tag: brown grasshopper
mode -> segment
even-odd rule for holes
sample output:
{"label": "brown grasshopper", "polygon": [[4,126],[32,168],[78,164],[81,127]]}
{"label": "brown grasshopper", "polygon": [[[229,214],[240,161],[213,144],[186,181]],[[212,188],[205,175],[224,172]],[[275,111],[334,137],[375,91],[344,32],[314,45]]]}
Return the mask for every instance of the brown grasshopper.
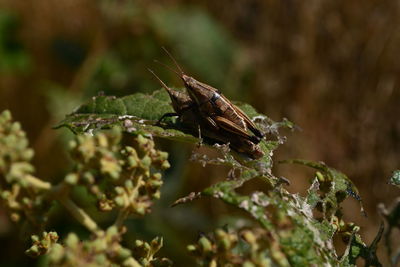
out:
{"label": "brown grasshopper", "polygon": [[[179,72],[172,70],[181,77],[190,97],[197,105],[199,111],[203,116],[209,125],[209,127],[217,130],[221,128],[227,131],[242,137],[256,144],[260,142],[264,135],[241,109],[229,101],[226,97],[221,94],[219,90],[204,83],[202,83],[184,73],[182,69],[172,55],[164,48],[163,48],[178,68]],[[248,133],[249,129],[254,135]]]}
{"label": "brown grasshopper", "polygon": [[228,144],[234,150],[240,153],[243,153],[254,159],[261,158],[264,154],[258,145],[245,138],[244,138],[222,128],[216,129],[209,127],[208,120],[201,114],[197,105],[190,97],[188,94],[174,90],[168,87],[154,72],[149,69],[162,86],[168,93],[171,99],[173,108],[176,113],[166,113],[159,119],[158,123],[160,123],[165,117],[178,116],[182,124],[193,132],[201,128],[201,136],[203,136],[219,143]]}

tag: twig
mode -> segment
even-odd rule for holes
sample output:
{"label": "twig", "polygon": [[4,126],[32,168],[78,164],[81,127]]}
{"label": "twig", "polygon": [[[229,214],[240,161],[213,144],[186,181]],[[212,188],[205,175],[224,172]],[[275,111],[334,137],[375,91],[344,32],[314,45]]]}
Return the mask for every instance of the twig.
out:
{"label": "twig", "polygon": [[122,227],[124,221],[127,217],[129,213],[127,210],[128,209],[121,209],[118,214],[117,218],[114,224],[118,229]]}
{"label": "twig", "polygon": [[52,188],[52,184],[48,182],[46,182],[42,180],[31,175],[28,175],[24,177],[24,180],[30,184],[32,186],[38,189],[46,190],[50,190]]}
{"label": "twig", "polygon": [[103,232],[98,226],[94,220],[82,209],[75,204],[71,199],[65,196],[60,196],[62,197],[57,198],[61,203],[72,215],[76,220],[84,226],[90,231],[95,234],[98,235]]}

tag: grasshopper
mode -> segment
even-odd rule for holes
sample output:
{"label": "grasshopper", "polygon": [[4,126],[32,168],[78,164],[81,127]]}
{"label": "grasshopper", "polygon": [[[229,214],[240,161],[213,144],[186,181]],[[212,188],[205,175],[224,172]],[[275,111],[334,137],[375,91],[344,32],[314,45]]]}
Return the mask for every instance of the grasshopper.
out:
{"label": "grasshopper", "polygon": [[[242,110],[232,103],[224,96],[221,93],[218,89],[204,83],[198,81],[192,77],[185,74],[182,69],[172,55],[163,47],[164,50],[173,61],[179,71],[171,70],[180,76],[186,88],[190,98],[197,104],[199,111],[207,122],[210,128],[217,130],[221,128],[238,136],[240,136],[256,144],[260,142],[264,135],[251,120]],[[249,129],[254,135],[248,133]]]}
{"label": "grasshopper", "polygon": [[207,118],[202,115],[196,103],[192,100],[188,94],[174,90],[168,87],[150,68],[149,70],[155,77],[161,85],[167,92],[171,98],[172,106],[175,112],[173,113],[166,113],[158,120],[157,125],[166,117],[177,116],[185,127],[187,127],[194,133],[197,129],[201,129],[201,135],[219,143],[228,144],[235,151],[245,154],[254,159],[261,158],[264,154],[258,145],[245,138],[244,138],[222,128],[216,129],[210,127]]}

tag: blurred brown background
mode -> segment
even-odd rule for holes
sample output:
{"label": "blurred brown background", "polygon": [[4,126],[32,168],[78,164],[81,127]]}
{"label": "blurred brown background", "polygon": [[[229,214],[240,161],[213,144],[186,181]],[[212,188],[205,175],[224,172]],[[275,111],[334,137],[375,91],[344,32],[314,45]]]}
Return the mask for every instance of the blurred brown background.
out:
{"label": "blurred brown background", "polygon": [[[309,1],[291,0],[150,1],[28,0],[0,0],[0,110],[11,109],[15,119],[21,121],[36,152],[35,161],[38,176],[50,180],[58,180],[71,167],[64,151],[71,136],[66,129],[51,130],[54,125],[81,103],[102,90],[108,95],[122,96],[136,92],[151,92],[159,87],[147,71],[148,67],[154,68],[169,85],[181,86],[178,78],[151,62],[155,59],[172,64],[160,48],[164,45],[173,53],[187,72],[199,79],[221,89],[230,99],[246,101],[276,121],[286,117],[303,129],[289,134],[287,143],[279,149],[275,159],[300,158],[323,161],[347,174],[359,188],[369,217],[360,216],[357,201],[345,201],[345,219],[361,224],[364,241],[371,242],[377,232],[380,219],[376,211],[376,205],[381,202],[389,204],[400,192],[385,183],[392,171],[399,167],[400,149],[400,89],[400,2],[385,0],[345,0]],[[195,240],[198,231],[206,231],[219,224],[226,213],[226,207],[222,205],[211,208],[206,200],[172,209],[167,206],[176,198],[205,187],[219,178],[225,170],[204,168],[193,163],[187,164],[192,147],[160,140],[160,146],[171,153],[172,168],[167,174],[161,204],[157,204],[152,215],[145,218],[132,220],[130,227],[133,237],[151,238],[158,234],[165,237],[164,253],[172,258],[179,267],[190,260],[182,256],[186,244]],[[18,231],[8,220],[7,216],[0,209],[0,239],[6,246],[0,253],[3,263],[12,266],[35,263],[41,265],[46,263],[32,261],[20,255],[27,247],[24,238],[16,238]],[[305,168],[278,166],[275,172],[290,179],[292,183],[288,188],[291,192],[304,192],[311,174]],[[52,229],[83,232],[80,228],[71,228],[59,212],[51,224]]]}

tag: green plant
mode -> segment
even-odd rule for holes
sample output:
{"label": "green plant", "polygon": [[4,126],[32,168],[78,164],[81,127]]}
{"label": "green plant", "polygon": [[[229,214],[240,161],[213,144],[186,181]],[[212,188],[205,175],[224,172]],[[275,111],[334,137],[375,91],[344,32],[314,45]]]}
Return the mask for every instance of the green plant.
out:
{"label": "green plant", "polygon": [[[124,223],[130,215],[143,216],[150,212],[151,204],[160,197],[160,188],[162,184],[162,171],[169,167],[167,153],[157,150],[152,137],[157,137],[196,143],[198,139],[185,132],[179,122],[171,119],[165,128],[154,126],[154,122],[165,113],[172,111],[167,93],[160,90],[150,95],[136,94],[120,98],[102,96],[96,97],[65,118],[58,127],[66,126],[78,135],[70,145],[70,153],[75,167],[62,181],[54,185],[33,176],[34,170],[30,162],[34,152],[28,148],[28,142],[19,124],[12,121],[9,111],[2,112],[0,119],[0,158],[1,194],[3,202],[9,211],[12,220],[32,224],[40,235],[31,236],[33,244],[26,254],[33,256],[47,255],[52,266],[73,266],[85,264],[97,265],[148,266],[171,265],[167,258],[159,258],[154,255],[164,243],[161,237],[149,242],[136,240],[130,249],[121,243],[125,230]],[[252,220],[248,220],[246,225],[231,225],[200,236],[198,242],[187,247],[189,253],[203,266],[307,266],[311,265],[354,266],[358,258],[363,258],[367,266],[381,266],[376,255],[377,245],[383,233],[383,226],[379,231],[374,241],[368,247],[358,234],[360,227],[344,220],[340,205],[349,196],[359,201],[362,210],[361,199],[353,183],[342,173],[321,163],[302,160],[288,160],[281,163],[305,165],[316,170],[306,197],[290,193],[282,186],[288,180],[275,176],[272,172],[274,150],[286,139],[278,133],[281,128],[293,129],[293,124],[287,120],[276,122],[257,112],[249,105],[237,103],[253,119],[264,132],[270,133],[272,137],[260,144],[265,156],[259,160],[250,160],[229,150],[228,145],[213,145],[223,156],[212,159],[203,154],[192,154],[192,160],[204,165],[222,165],[231,168],[228,177],[222,181],[175,201],[176,206],[203,197],[218,199],[246,212]],[[44,232],[49,203],[54,200],[60,202],[80,224],[84,225],[92,234],[91,238],[81,241],[75,233],[70,233],[60,244],[58,234],[54,232]],[[98,210],[106,212],[117,210],[118,214],[114,223],[104,230],[81,208],[76,205],[70,196],[71,189],[78,186],[84,188],[95,200]],[[255,191],[248,194],[239,193],[238,189],[251,180],[261,180],[269,189],[265,191]],[[332,242],[335,236],[340,236],[347,245],[344,255],[338,255]],[[132,136],[132,144],[128,146],[121,141],[122,131]]]}

